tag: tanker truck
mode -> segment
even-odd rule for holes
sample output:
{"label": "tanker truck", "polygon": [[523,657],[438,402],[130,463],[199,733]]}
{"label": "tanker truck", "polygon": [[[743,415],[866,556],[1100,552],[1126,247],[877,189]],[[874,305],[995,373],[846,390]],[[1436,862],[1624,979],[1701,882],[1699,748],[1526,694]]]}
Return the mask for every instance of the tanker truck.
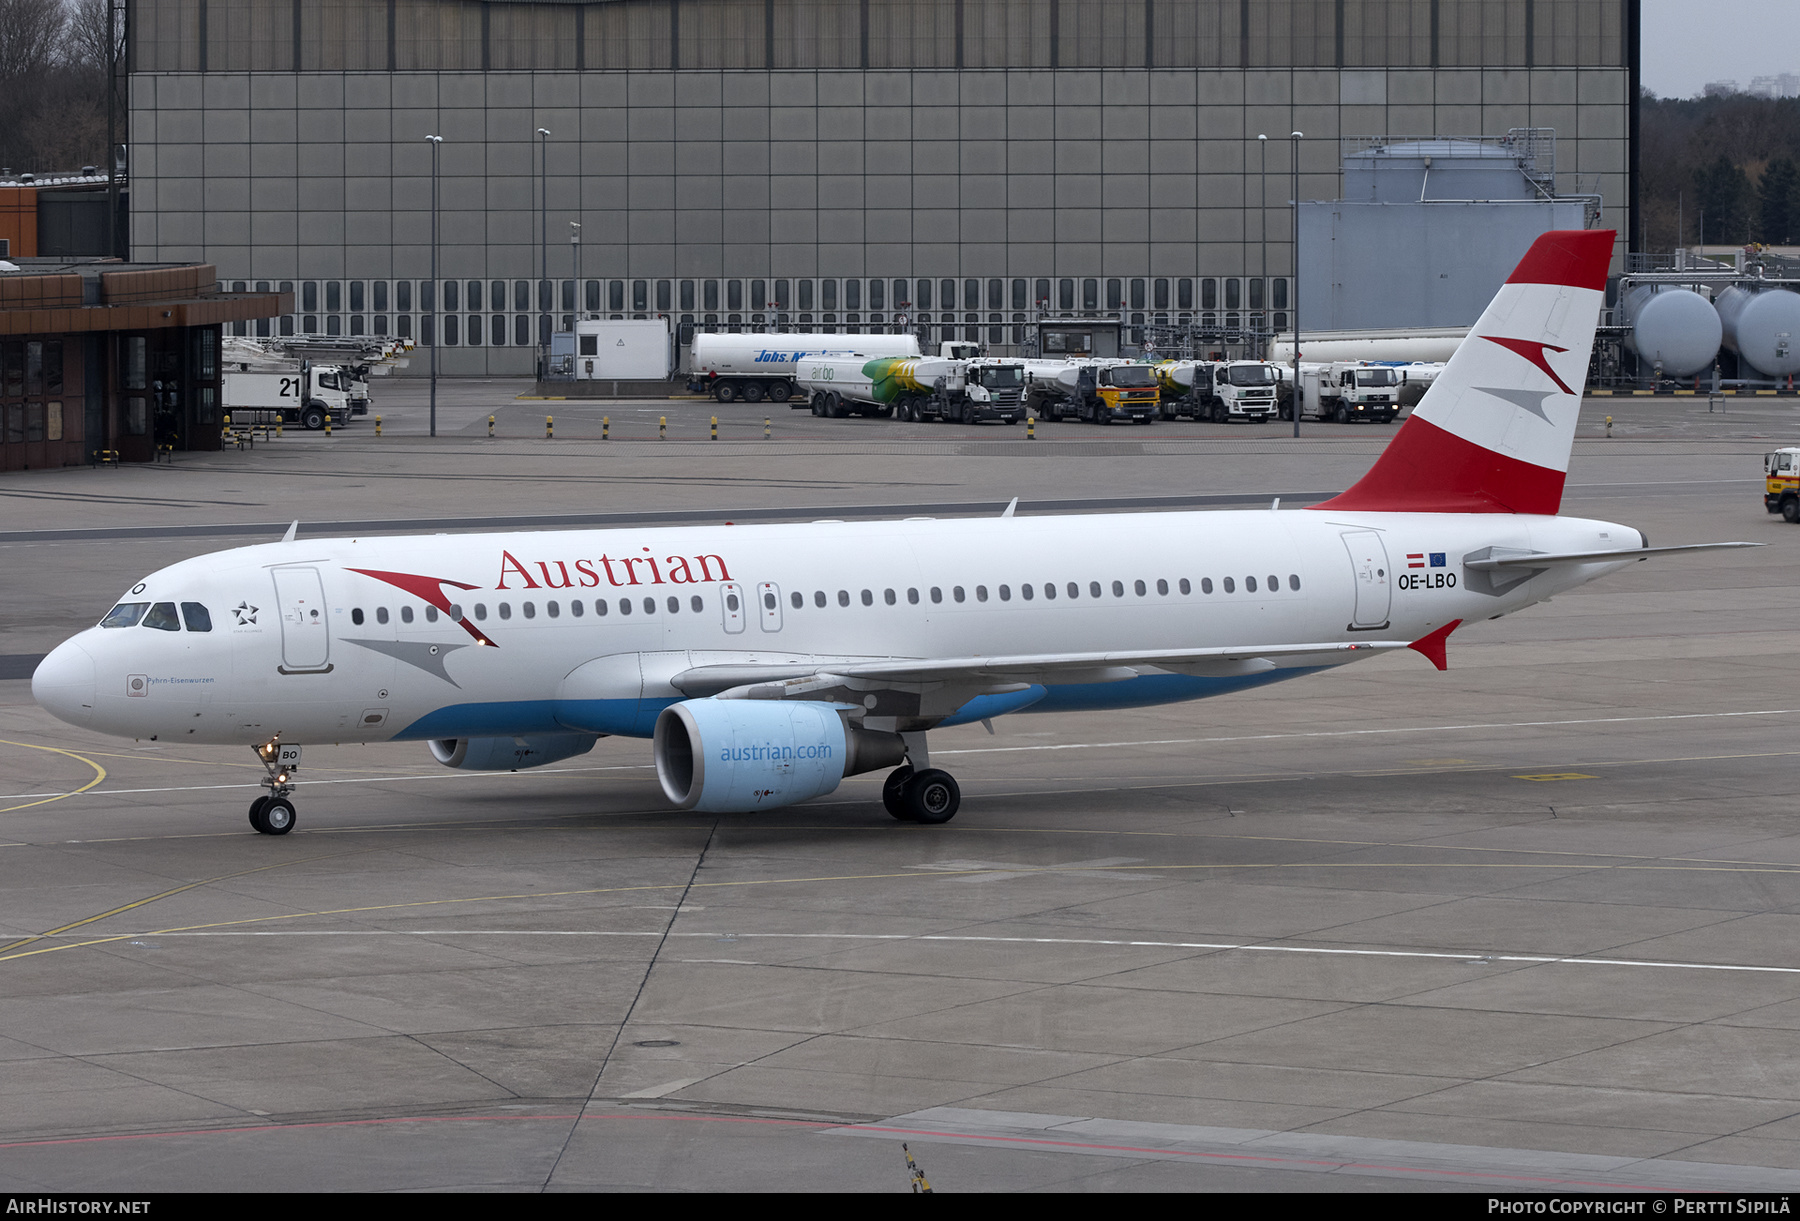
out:
{"label": "tanker truck", "polygon": [[[794,399],[795,374],[800,362],[826,358],[918,357],[920,348],[914,335],[848,335],[813,333],[763,333],[707,334],[695,334],[689,360],[688,390],[708,394],[721,403],[740,399],[751,404],[766,399],[779,403]],[[809,406],[803,395],[794,405],[795,409]]]}
{"label": "tanker truck", "polygon": [[796,367],[796,387],[806,394],[814,415],[839,419],[848,414],[894,416],[915,421],[930,419],[968,423],[991,421],[1013,424],[1024,416],[1022,363],[997,360],[951,360],[938,357],[878,357],[871,360],[858,356],[809,358]]}
{"label": "tanker truck", "polygon": [[1134,362],[1112,361],[1041,362],[1026,362],[1031,381],[1030,401],[1040,417],[1049,420],[1075,419],[1104,424],[1120,421],[1150,423],[1159,415],[1160,393],[1157,372],[1150,366]]}

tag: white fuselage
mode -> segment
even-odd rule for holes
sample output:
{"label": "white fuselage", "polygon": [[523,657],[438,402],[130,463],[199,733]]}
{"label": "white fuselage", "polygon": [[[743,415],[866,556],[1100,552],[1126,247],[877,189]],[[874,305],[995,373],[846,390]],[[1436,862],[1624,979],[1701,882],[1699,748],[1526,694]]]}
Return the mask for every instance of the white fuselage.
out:
{"label": "white fuselage", "polygon": [[[573,732],[648,735],[659,710],[685,697],[667,681],[694,666],[792,660],[961,657],[1417,639],[1456,619],[1473,622],[1518,610],[1628,561],[1564,565],[1503,586],[1463,567],[1463,557],[1489,546],[1555,553],[1634,549],[1644,545],[1637,530],[1599,521],[1540,516],[1267,510],[305,540],[245,547],[179,563],[147,577],[120,600],[125,604],[200,604],[212,630],[92,626],[58,648],[40,669],[33,692],[59,718],[113,735],[217,743],[325,743]],[[1048,680],[1032,710],[1136,706],[1216,695],[1321,668],[1317,659],[1286,661],[1255,677],[1200,677],[1139,667],[1139,677],[1105,683]]]}

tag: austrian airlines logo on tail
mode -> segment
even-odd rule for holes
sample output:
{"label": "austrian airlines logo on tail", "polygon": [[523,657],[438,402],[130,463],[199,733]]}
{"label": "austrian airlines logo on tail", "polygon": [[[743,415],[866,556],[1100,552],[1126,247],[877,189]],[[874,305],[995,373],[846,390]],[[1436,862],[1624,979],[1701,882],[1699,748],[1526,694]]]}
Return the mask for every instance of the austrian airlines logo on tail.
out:
{"label": "austrian airlines logo on tail", "polygon": [[[1470,333],[1484,342],[1464,342],[1372,469],[1348,491],[1313,508],[1333,510],[1553,514],[1559,509],[1586,372],[1616,234],[1608,229],[1549,232],[1537,238]],[[1551,413],[1551,401],[1576,400]]]}

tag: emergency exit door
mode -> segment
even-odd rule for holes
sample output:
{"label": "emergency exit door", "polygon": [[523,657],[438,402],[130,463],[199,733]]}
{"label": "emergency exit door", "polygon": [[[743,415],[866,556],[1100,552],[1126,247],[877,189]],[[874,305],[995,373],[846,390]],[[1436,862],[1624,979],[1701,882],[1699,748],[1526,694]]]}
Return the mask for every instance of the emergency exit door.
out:
{"label": "emergency exit door", "polygon": [[1392,575],[1382,536],[1378,531],[1350,531],[1342,535],[1352,566],[1355,588],[1355,606],[1353,622],[1349,626],[1351,630],[1372,630],[1388,626],[1391,603]]}

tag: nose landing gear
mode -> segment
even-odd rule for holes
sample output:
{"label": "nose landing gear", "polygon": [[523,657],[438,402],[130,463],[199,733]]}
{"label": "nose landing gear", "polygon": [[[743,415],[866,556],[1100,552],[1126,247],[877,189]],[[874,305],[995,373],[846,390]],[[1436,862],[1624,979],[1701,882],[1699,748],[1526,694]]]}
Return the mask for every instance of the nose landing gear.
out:
{"label": "nose landing gear", "polygon": [[288,798],[294,788],[289,782],[298,768],[299,746],[282,746],[278,736],[254,749],[267,774],[263,784],[270,793],[253,801],[248,812],[249,823],[259,833],[269,835],[284,835],[293,829],[297,819],[296,807]]}

